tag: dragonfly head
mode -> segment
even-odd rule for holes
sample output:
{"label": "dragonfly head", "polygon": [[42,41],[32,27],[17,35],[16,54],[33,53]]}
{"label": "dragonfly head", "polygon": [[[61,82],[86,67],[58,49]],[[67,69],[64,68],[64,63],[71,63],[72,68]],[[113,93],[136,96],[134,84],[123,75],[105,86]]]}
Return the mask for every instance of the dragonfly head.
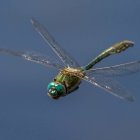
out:
{"label": "dragonfly head", "polygon": [[58,99],[58,98],[66,93],[66,90],[64,85],[60,83],[55,82],[51,82],[50,84],[49,82],[48,89],[48,96],[52,97],[54,99]]}

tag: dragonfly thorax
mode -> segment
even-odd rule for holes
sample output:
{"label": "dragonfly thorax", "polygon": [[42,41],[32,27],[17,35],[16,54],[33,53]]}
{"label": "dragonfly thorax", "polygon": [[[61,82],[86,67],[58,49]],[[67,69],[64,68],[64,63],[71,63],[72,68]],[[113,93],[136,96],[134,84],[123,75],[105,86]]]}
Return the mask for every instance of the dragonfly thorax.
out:
{"label": "dragonfly thorax", "polygon": [[74,76],[82,78],[86,75],[82,72],[82,70],[81,69],[71,68],[69,67],[64,69],[60,72],[63,73],[65,75]]}
{"label": "dragonfly thorax", "polygon": [[66,89],[64,85],[60,83],[56,82],[51,82],[50,84],[49,82],[48,89],[48,95],[54,99],[57,99],[61,96],[65,95],[66,91]]}

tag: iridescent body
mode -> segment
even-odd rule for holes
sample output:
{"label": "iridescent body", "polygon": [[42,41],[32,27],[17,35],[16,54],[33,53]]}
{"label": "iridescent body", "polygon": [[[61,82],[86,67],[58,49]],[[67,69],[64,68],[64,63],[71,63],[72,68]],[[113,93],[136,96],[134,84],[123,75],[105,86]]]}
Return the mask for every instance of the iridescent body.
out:
{"label": "iridescent body", "polygon": [[[81,70],[77,69],[69,68],[65,68],[64,70],[63,68],[55,78],[54,81],[56,83],[61,83],[61,86],[62,84],[65,88],[63,94],[58,94],[55,96],[53,97],[56,99],[57,99],[61,96],[64,96],[72,92],[77,89],[78,89],[79,85],[81,82],[81,78],[78,77],[84,77],[84,74]],[[51,95],[51,93],[48,94]],[[74,76],[75,75],[77,76]],[[49,88],[48,89],[49,91]]]}
{"label": "iridescent body", "polygon": [[[91,69],[94,65],[110,55],[119,53],[126,50],[128,48],[133,46],[133,42],[129,41],[123,41],[121,42],[116,44],[104,51],[94,59],[88,64],[84,67],[79,69],[74,68],[70,68],[70,67],[62,69],[58,75],[56,77],[54,81],[56,83],[58,83],[65,87],[65,88],[62,90],[66,92],[61,93],[53,94],[50,92],[49,91],[48,95],[54,97],[52,98],[57,99],[61,96],[64,96],[74,91],[79,88],[79,84],[81,83],[81,78],[84,78],[85,76],[85,75],[84,71],[87,70]],[[50,88],[51,87],[48,87],[48,91]]]}
{"label": "iridescent body", "polygon": [[121,42],[120,42],[105,50],[100,54],[92,60],[85,66],[81,67],[65,50],[60,47],[60,46],[50,34],[44,26],[40,24],[37,20],[33,19],[30,20],[32,24],[36,30],[48,44],[60,59],[63,64],[59,64],[51,61],[47,58],[42,56],[30,53],[14,51],[8,49],[0,48],[0,52],[3,53],[21,57],[27,60],[35,62],[47,66],[51,66],[55,68],[60,71],[56,77],[55,77],[53,81],[48,84],[48,95],[54,99],[59,99],[57,98],[65,96],[67,95],[78,89],[80,84],[82,80],[84,80],[112,94],[113,95],[122,99],[125,99],[129,101],[133,101],[133,96],[124,88],[118,83],[117,82],[112,80],[111,78],[115,76],[120,76],[128,74],[136,73],[136,72],[140,71],[140,61],[136,61],[117,65],[108,67],[98,68],[92,67],[94,66],[102,60],[111,55],[120,53],[133,46],[135,44],[131,41],[126,40]]}

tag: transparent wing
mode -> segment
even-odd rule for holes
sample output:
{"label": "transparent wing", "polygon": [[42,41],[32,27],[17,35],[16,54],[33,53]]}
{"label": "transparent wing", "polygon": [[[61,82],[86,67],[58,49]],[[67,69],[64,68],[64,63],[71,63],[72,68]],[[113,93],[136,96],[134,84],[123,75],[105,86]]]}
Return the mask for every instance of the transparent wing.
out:
{"label": "transparent wing", "polygon": [[92,78],[87,76],[86,75],[83,79],[100,88],[110,93],[115,96],[121,98],[119,99],[124,99],[130,101],[134,101],[134,97],[126,90],[128,89],[126,89],[117,82],[109,78],[104,77],[100,76],[92,77]]}
{"label": "transparent wing", "polygon": [[9,55],[21,57],[29,61],[32,61],[46,66],[50,66],[54,67],[58,69],[62,69],[63,67],[60,65],[56,63],[51,62],[45,57],[31,53],[20,52],[11,50],[10,49],[6,49],[0,48],[0,53],[9,54]]}
{"label": "transparent wing", "polygon": [[131,62],[123,64],[113,66],[100,68],[92,69],[88,70],[87,72],[86,70],[86,74],[91,77],[91,76],[100,75],[108,77],[111,76],[120,76],[132,74],[138,72],[140,72],[140,61],[133,61],[135,62]]}
{"label": "transparent wing", "polygon": [[33,19],[31,19],[31,22],[33,26],[34,26],[36,30],[49,45],[52,49],[58,56],[65,65],[65,66],[74,67],[79,67],[79,64],[71,57],[70,56],[65,50],[60,47],[60,46],[51,35],[44,26],[40,24],[37,20]]}

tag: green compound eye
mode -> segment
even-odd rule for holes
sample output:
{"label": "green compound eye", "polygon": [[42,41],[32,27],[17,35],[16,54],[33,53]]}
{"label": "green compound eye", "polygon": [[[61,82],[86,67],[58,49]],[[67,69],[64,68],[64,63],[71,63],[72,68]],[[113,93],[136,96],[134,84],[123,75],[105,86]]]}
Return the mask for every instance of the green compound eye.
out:
{"label": "green compound eye", "polygon": [[59,92],[63,91],[64,87],[60,84],[58,84],[55,86],[57,91]]}
{"label": "green compound eye", "polygon": [[58,94],[56,90],[55,89],[51,89],[50,88],[49,93],[52,97],[54,97],[58,96]]}
{"label": "green compound eye", "polygon": [[49,84],[47,88],[48,90],[54,87],[55,87],[55,83],[53,82],[49,83]]}
{"label": "green compound eye", "polygon": [[63,85],[59,83],[51,82],[48,86],[48,94],[52,97],[59,97],[64,94],[66,93],[66,91],[64,85]]}

